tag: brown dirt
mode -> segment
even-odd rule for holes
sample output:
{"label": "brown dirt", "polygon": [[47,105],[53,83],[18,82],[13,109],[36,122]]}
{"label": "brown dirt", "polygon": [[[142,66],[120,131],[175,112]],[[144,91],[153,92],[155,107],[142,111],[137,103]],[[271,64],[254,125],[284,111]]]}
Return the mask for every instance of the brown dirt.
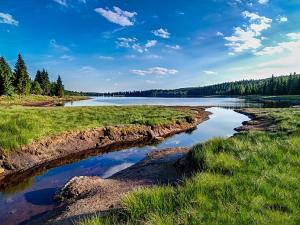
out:
{"label": "brown dirt", "polygon": [[86,152],[93,154],[93,152],[99,154],[102,150],[104,153],[108,149],[117,146],[123,146],[141,143],[158,139],[162,139],[168,136],[195,128],[200,123],[208,118],[209,112],[206,112],[204,108],[200,107],[177,107],[182,110],[186,110],[192,113],[193,117],[193,121],[185,121],[164,125],[151,127],[149,126],[134,125],[122,126],[111,126],[92,129],[81,131],[69,132],[62,135],[52,137],[32,143],[8,154],[0,154],[0,168],[5,169],[0,172],[0,186],[4,185],[9,182],[9,180],[19,176],[19,175],[26,174],[34,170],[38,171],[42,168],[51,168],[51,162],[58,163],[61,159],[73,160],[67,157],[77,154],[82,156]]}
{"label": "brown dirt", "polygon": [[189,150],[185,148],[170,148],[152,153],[144,160],[137,164],[114,175],[108,179],[102,179],[98,177],[76,177],[72,179],[56,194],[55,199],[61,202],[61,206],[57,208],[53,211],[41,216],[37,219],[29,221],[27,224],[65,224],[63,225],[73,224],[74,220],[96,213],[105,214],[112,210],[116,210],[120,208],[120,199],[128,192],[138,188],[160,184],[173,184],[181,181],[184,175],[180,169],[175,166],[177,161],[183,157]]}
{"label": "brown dirt", "polygon": [[245,115],[248,116],[251,120],[243,123],[243,126],[234,129],[239,132],[243,132],[251,130],[262,131],[272,131],[272,125],[275,123],[269,118],[267,118],[263,116],[264,111],[261,109],[256,109],[246,108],[248,109],[244,109],[234,110],[237,112]]}

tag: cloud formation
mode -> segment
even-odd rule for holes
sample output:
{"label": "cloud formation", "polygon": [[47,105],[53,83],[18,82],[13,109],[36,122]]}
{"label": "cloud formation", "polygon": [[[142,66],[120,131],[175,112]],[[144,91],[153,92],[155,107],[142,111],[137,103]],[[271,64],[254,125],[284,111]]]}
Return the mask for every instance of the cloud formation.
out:
{"label": "cloud formation", "polygon": [[19,22],[13,18],[14,17],[10,14],[0,12],[0,23],[5,24],[7,24],[17,26],[19,25]]}
{"label": "cloud formation", "polygon": [[218,73],[214,71],[204,70],[206,71],[202,71],[206,74],[209,75],[217,75]]}
{"label": "cloud formation", "polygon": [[123,26],[133,26],[135,21],[135,16],[138,14],[135,12],[131,12],[123,10],[118,7],[115,6],[114,5],[113,10],[101,8],[97,8],[94,10],[109,21],[116,24]]}
{"label": "cloud formation", "polygon": [[161,28],[153,31],[151,32],[156,36],[166,39],[170,38],[170,34],[171,35],[168,31],[169,30]]}
{"label": "cloud formation", "polygon": [[238,27],[234,28],[234,32],[231,36],[223,38],[229,42],[225,44],[225,45],[229,47],[233,50],[234,53],[240,53],[246,50],[255,50],[261,47],[263,38],[261,37],[262,33],[262,31],[269,29],[271,27],[272,19],[263,16],[259,16],[258,14],[247,12],[249,11],[244,11],[242,14],[243,17],[249,21],[248,25],[244,27]]}
{"label": "cloud formation", "polygon": [[262,50],[255,53],[255,55],[262,56],[268,55],[272,55],[282,53],[286,51],[292,53],[297,58],[298,58],[296,52],[299,53],[300,53],[300,33],[288,33],[286,35],[289,40],[284,42],[281,42],[275,45],[276,46],[271,46],[263,48]]}
{"label": "cloud formation", "polygon": [[157,42],[156,40],[148,40],[146,44],[144,45],[138,43],[138,39],[136,38],[128,38],[120,37],[122,38],[118,38],[116,43],[118,47],[126,48],[130,48],[140,53],[146,52],[151,48],[155,46],[156,46]]}
{"label": "cloud formation", "polygon": [[131,70],[132,73],[136,75],[142,76],[149,75],[159,75],[161,76],[168,75],[172,74],[171,75],[178,73],[178,70],[165,68],[161,67],[151,67],[153,68],[149,68],[144,70]]}

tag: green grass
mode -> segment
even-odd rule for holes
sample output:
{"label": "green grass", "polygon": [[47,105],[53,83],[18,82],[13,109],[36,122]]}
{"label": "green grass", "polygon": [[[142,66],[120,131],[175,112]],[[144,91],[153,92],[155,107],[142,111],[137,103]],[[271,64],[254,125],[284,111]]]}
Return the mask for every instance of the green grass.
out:
{"label": "green grass", "polygon": [[137,190],[126,195],[122,200],[123,211],[103,219],[98,216],[97,220],[93,217],[88,220],[96,223],[86,223],[82,221],[79,225],[120,224],[151,224],[156,225],[197,224],[228,224],[233,225],[250,224],[295,225],[300,223],[300,110],[294,109],[266,109],[260,115],[274,119],[275,125],[272,132],[249,132],[227,139],[218,138],[195,146],[188,156],[189,167],[195,169],[195,173],[192,177],[185,180],[183,184],[175,187],[170,186],[146,188]]}
{"label": "green grass", "polygon": [[0,106],[4,106],[23,105],[31,105],[48,102],[48,103],[52,103],[54,105],[60,105],[64,102],[69,101],[75,101],[87,99],[87,97],[83,96],[65,96],[61,98],[54,96],[33,95],[15,95],[13,96],[0,96]]}
{"label": "green grass", "polygon": [[156,125],[176,122],[177,121],[186,120],[190,117],[189,113],[177,110],[173,108],[143,106],[137,107],[118,107],[106,106],[104,107],[70,107],[60,108],[56,107],[50,108],[0,107],[0,149],[7,151],[13,150],[23,145],[31,143],[32,141],[46,137],[50,135],[60,134],[67,131],[82,130],[89,128],[94,128],[109,125]]}

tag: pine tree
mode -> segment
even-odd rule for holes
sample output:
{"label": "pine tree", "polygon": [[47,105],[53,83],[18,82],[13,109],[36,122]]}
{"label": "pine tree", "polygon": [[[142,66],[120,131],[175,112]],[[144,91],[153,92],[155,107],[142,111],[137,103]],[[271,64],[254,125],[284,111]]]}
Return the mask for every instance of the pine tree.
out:
{"label": "pine tree", "polygon": [[25,63],[20,53],[18,56],[17,62],[15,66],[15,75],[14,86],[17,94],[23,95],[31,93],[30,92],[30,85],[31,87],[30,77],[29,77]]}
{"label": "pine tree", "polygon": [[61,77],[59,75],[56,83],[56,91],[55,95],[60,97],[64,96],[64,87],[62,83]]}
{"label": "pine tree", "polygon": [[42,93],[40,94],[46,95],[50,95],[50,83],[48,73],[44,68],[42,71],[38,70],[36,74],[35,81],[38,82],[42,90]]}
{"label": "pine tree", "polygon": [[41,87],[40,88],[40,84],[36,81],[33,81],[31,87],[31,94],[40,95],[41,95],[43,91]]}
{"label": "pine tree", "polygon": [[0,57],[0,95],[11,95],[14,93],[14,89],[12,84],[13,78],[13,74],[9,66],[5,60],[4,57]]}

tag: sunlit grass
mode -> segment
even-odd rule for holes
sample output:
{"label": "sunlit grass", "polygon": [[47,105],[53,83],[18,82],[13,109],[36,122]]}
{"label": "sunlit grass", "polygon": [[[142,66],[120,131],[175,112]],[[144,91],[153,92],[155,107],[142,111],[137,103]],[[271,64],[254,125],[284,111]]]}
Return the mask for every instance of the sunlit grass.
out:
{"label": "sunlit grass", "polygon": [[[249,132],[227,139],[218,138],[195,146],[188,156],[189,167],[195,170],[195,174],[181,185],[174,187],[169,186],[140,189],[126,195],[122,201],[123,211],[113,216],[114,220],[118,217],[118,224],[152,224],[158,225],[163,224],[167,225],[180,224],[208,224],[212,225],[219,224],[234,224],[238,225],[245,224],[279,224],[292,225],[300,224],[300,173],[299,169],[300,161],[300,110],[292,109],[270,109],[262,111],[262,115],[276,121],[273,132]],[[98,217],[99,221],[95,225],[101,224],[102,219]],[[105,218],[106,224],[111,217],[109,216]]]}
{"label": "sunlit grass", "polygon": [[170,108],[146,106],[132,107],[122,107],[105,106],[101,107],[82,107],[48,108],[35,108],[13,107],[0,107],[0,149],[8,150],[12,150],[38,139],[57,134],[63,133],[67,131],[82,130],[89,128],[95,128],[108,125],[149,125],[149,126],[175,122],[185,120],[189,113]]}

